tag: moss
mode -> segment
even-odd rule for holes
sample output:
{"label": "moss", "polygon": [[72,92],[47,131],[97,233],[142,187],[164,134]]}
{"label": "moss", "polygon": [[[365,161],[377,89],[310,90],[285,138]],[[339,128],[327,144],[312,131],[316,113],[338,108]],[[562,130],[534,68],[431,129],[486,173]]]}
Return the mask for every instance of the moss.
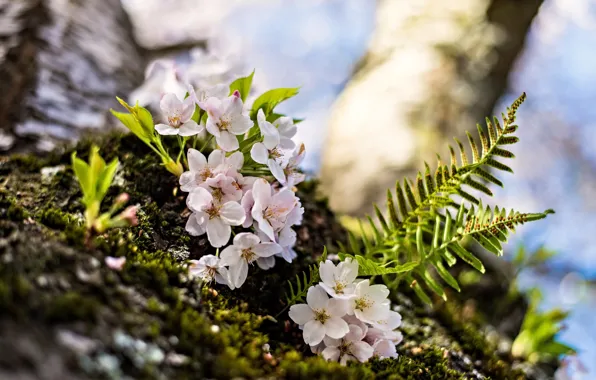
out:
{"label": "moss", "polygon": [[[139,225],[133,228],[109,231],[86,244],[84,227],[78,216],[83,212],[79,190],[70,170],[61,171],[48,183],[41,183],[39,171],[42,167],[70,163],[70,150],[59,151],[41,160],[19,155],[0,166],[0,222],[0,335],[4,334],[2,321],[9,320],[24,331],[30,325],[40,326],[46,337],[58,326],[100,342],[94,352],[79,354],[80,362],[88,364],[74,369],[89,375],[98,373],[99,363],[107,357],[117,358],[116,372],[134,378],[165,378],[188,379],[204,378],[373,379],[455,379],[489,375],[495,378],[509,378],[514,362],[510,357],[497,355],[479,321],[464,322],[454,302],[434,313],[414,303],[405,287],[394,301],[402,308],[404,341],[399,347],[399,359],[373,360],[365,364],[351,363],[347,368],[312,355],[302,340],[301,332],[283,313],[278,319],[272,318],[282,309],[287,280],[308,267],[326,247],[332,252],[336,251],[336,241],[345,242],[345,232],[317,193],[316,181],[307,182],[300,186],[299,195],[306,210],[303,226],[298,228],[297,260],[290,265],[279,259],[274,271],[262,271],[255,267],[244,286],[232,292],[226,287],[211,288],[189,279],[185,272],[184,262],[214,252],[204,237],[190,237],[183,231],[186,220],[184,194],[176,194],[176,179],[161,167],[159,160],[135,136],[109,135],[100,143],[102,156],[107,160],[118,157],[122,164],[122,184],[111,188],[104,203],[109,204],[122,190],[129,193],[133,204],[140,203]],[[168,358],[154,363],[141,358],[143,354],[131,349],[156,345]],[[126,257],[127,263],[121,271],[110,270],[104,263],[105,256]],[[75,148],[84,160],[92,141],[86,139]],[[71,364],[70,353],[57,349],[55,353],[57,359]],[[125,346],[120,331],[138,342]],[[265,343],[272,347],[269,354],[261,349]]]}

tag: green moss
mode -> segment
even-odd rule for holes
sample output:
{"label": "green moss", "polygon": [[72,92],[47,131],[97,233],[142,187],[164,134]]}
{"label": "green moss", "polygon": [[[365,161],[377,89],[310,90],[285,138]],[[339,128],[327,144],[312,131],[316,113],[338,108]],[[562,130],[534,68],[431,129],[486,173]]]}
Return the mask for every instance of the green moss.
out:
{"label": "green moss", "polygon": [[[0,236],[4,240],[0,247],[0,320],[10,318],[24,326],[32,323],[51,332],[55,326],[82,332],[101,343],[101,352],[87,359],[94,361],[103,353],[120,358],[119,370],[131,378],[163,378],[188,379],[203,378],[374,379],[457,379],[473,375],[474,371],[505,379],[511,371],[512,358],[497,356],[478,324],[464,322],[456,313],[455,305],[431,313],[411,301],[406,287],[394,301],[402,306],[404,342],[398,346],[400,358],[341,366],[311,355],[301,336],[301,332],[283,313],[277,320],[272,317],[282,310],[287,280],[308,267],[322,251],[324,245],[333,253],[337,241],[345,241],[345,232],[317,194],[315,181],[300,185],[299,195],[306,210],[304,224],[298,228],[297,260],[291,264],[278,260],[274,271],[262,271],[255,266],[243,287],[234,291],[220,286],[212,288],[187,278],[184,262],[214,252],[204,237],[191,237],[183,231],[186,220],[184,194],[176,194],[176,179],[161,167],[159,160],[135,136],[109,135],[100,143],[102,156],[107,160],[118,157],[122,164],[123,185],[111,188],[105,201],[107,205],[123,190],[130,194],[132,204],[140,203],[139,224],[135,228],[111,230],[87,243],[83,223],[76,215],[83,212],[79,199],[80,192],[70,170],[59,173],[48,183],[42,183],[38,171],[43,167],[70,163],[70,151],[58,152],[40,161],[22,156],[13,159],[0,168],[0,183],[7,184],[0,192]],[[114,339],[115,331],[123,331],[135,339],[158,345],[161,350],[187,358],[184,362],[136,365],[133,356]],[[104,264],[105,256],[126,257],[127,261],[122,271],[114,271]],[[75,148],[85,160],[92,141],[85,140]],[[68,362],[68,355],[59,350],[54,354]],[[271,346],[270,355],[262,350],[264,343]],[[37,223],[23,223],[30,214]],[[481,366],[468,363],[482,361]],[[11,197],[19,191],[19,199]]]}
{"label": "green moss", "polygon": [[50,322],[58,323],[61,322],[70,322],[79,320],[92,322],[96,322],[97,313],[100,306],[97,301],[90,297],[86,297],[82,294],[78,293],[75,291],[70,291],[54,298],[47,309],[45,311],[45,318]]}

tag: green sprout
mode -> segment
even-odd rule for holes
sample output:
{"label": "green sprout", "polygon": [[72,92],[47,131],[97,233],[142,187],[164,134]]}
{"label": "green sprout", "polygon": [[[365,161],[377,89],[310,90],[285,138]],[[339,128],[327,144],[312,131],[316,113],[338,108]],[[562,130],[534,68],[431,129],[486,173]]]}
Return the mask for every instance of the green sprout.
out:
{"label": "green sprout", "polygon": [[514,341],[512,347],[512,353],[514,356],[527,358],[530,362],[535,362],[547,361],[562,355],[571,355],[577,353],[573,348],[555,340],[557,335],[562,329],[561,324],[567,317],[569,313],[557,308],[544,312],[538,311],[538,306],[542,298],[540,291],[537,289],[533,289],[529,292],[530,300],[530,304],[522,325],[521,331]]}
{"label": "green sprout", "polygon": [[72,155],[72,167],[83,193],[82,203],[86,206],[85,215],[86,226],[89,233],[101,233],[110,228],[126,227],[137,224],[136,211],[136,206],[129,206],[125,210],[114,216],[129,200],[128,194],[122,193],[116,198],[108,211],[100,214],[101,204],[113,180],[120,161],[116,158],[107,164],[98,153],[100,149],[96,146],[92,146],[90,153],[89,164],[76,157],[76,151]]}

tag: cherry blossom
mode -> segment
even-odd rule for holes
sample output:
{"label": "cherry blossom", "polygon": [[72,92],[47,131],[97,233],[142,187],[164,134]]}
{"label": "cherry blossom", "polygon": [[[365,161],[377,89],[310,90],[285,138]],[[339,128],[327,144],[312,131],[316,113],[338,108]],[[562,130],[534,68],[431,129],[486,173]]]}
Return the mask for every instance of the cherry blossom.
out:
{"label": "cherry blossom", "polygon": [[191,235],[196,236],[203,235],[206,231],[210,244],[214,247],[220,247],[226,244],[229,240],[231,232],[231,226],[237,226],[242,224],[245,218],[244,210],[240,204],[232,201],[221,204],[217,202],[209,191],[202,187],[196,187],[189,195],[187,199],[187,205],[193,213],[189,218],[186,225],[186,229]]}
{"label": "cherry blossom", "polygon": [[193,99],[188,98],[182,102],[175,94],[171,93],[164,95],[160,103],[161,109],[167,119],[168,124],[159,123],[155,126],[155,130],[162,135],[169,135],[192,136],[197,134],[204,130],[202,126],[198,125],[195,121],[191,119],[195,109]]}
{"label": "cherry blossom", "polygon": [[267,258],[281,251],[281,247],[275,243],[262,243],[257,235],[250,233],[238,233],[233,240],[233,244],[225,248],[221,253],[222,261],[229,266],[229,275],[230,281],[235,287],[239,288],[246,280],[248,272],[248,266],[260,258]]}
{"label": "cherry blossom", "polygon": [[215,98],[222,99],[228,96],[230,91],[228,85],[223,84],[219,84],[214,86],[208,86],[200,87],[196,91],[193,86],[189,86],[189,97],[192,97],[195,102],[204,110],[206,105],[205,102],[210,98]]}
{"label": "cherry blossom", "polygon": [[388,318],[389,310],[389,305],[386,301],[389,291],[385,285],[380,284],[374,285],[370,285],[369,280],[362,280],[355,285],[354,296],[350,298],[348,314],[353,314],[362,321],[370,323]]}
{"label": "cherry blossom", "polygon": [[358,262],[348,257],[346,260],[341,262],[336,266],[329,260],[327,260],[323,263],[320,264],[320,276],[322,281],[318,284],[331,296],[337,298],[349,298],[355,292],[355,286],[353,283],[358,274]]}
{"label": "cherry blossom", "polygon": [[251,210],[251,214],[254,220],[258,223],[258,228],[266,234],[271,240],[275,241],[275,231],[280,231],[284,226],[288,215],[294,208],[297,204],[297,199],[294,193],[288,189],[283,189],[272,195],[272,189],[269,183],[263,179],[259,179],[253,184],[252,195],[254,199],[254,204]]}
{"label": "cherry blossom", "polygon": [[126,262],[126,257],[116,257],[109,256],[105,257],[105,262],[107,266],[111,269],[119,271],[122,270]]}
{"label": "cherry blossom", "polygon": [[289,316],[296,323],[303,326],[303,337],[306,343],[312,346],[319,344],[326,335],[332,338],[339,339],[345,336],[349,331],[348,325],[342,318],[346,312],[346,304],[343,300],[335,299],[330,299],[325,291],[319,285],[309,288],[307,295],[307,304],[297,304],[290,307]]}
{"label": "cherry blossom", "polygon": [[242,197],[242,190],[236,184],[234,178],[225,175],[220,173],[213,178],[208,178],[205,182],[205,184],[212,195],[214,199],[217,203],[221,204],[232,201],[240,201]]}
{"label": "cherry blossom", "polygon": [[342,339],[336,339],[326,336],[324,340],[326,347],[322,352],[322,356],[329,361],[339,361],[341,365],[346,365],[349,360],[357,360],[361,362],[366,362],[373,354],[373,348],[367,343],[362,340],[365,334],[359,326],[355,325],[349,325],[349,331]]}
{"label": "cherry blossom", "polygon": [[183,172],[179,179],[180,188],[182,191],[189,192],[205,183],[207,179],[215,177],[217,168],[221,166],[226,160],[224,151],[219,150],[215,150],[211,152],[208,159],[200,152],[198,150],[190,148],[187,153],[189,167],[189,171]]}
{"label": "cherry blossom", "polygon": [[253,125],[253,123],[249,116],[243,110],[243,103],[237,90],[234,94],[222,100],[214,97],[209,98],[202,104],[208,115],[206,126],[207,131],[215,136],[218,145],[225,151],[233,151],[239,149],[239,144],[235,135],[241,135],[248,131]]}
{"label": "cherry blossom", "polygon": [[380,339],[375,342],[372,347],[374,351],[373,352],[373,356],[377,356],[381,359],[388,358],[397,358],[398,356],[395,344],[389,340],[385,339]]}
{"label": "cherry blossom", "polygon": [[305,147],[302,143],[292,154],[288,161],[288,162],[284,169],[285,181],[281,183],[289,187],[292,187],[304,181],[305,177],[304,173],[301,173],[298,168],[305,156]]}
{"label": "cherry blossom", "polygon": [[291,150],[295,148],[296,144],[292,139],[297,133],[297,127],[295,126],[291,117],[283,116],[274,121],[273,125],[277,128],[280,138],[279,146],[283,149]]}
{"label": "cherry blossom", "polygon": [[263,136],[263,142],[255,143],[251,149],[251,156],[255,162],[268,166],[269,169],[276,179],[281,182],[283,178],[285,178],[281,164],[281,159],[283,154],[278,147],[280,143],[280,134],[273,124],[267,122],[262,109],[259,109],[257,116],[258,125]]}
{"label": "cherry blossom", "polygon": [[193,277],[198,277],[206,282],[210,282],[214,280],[218,283],[227,285],[232,289],[234,289],[233,285],[228,280],[228,271],[219,258],[213,255],[206,255],[197,260],[190,260],[189,269],[189,274]]}

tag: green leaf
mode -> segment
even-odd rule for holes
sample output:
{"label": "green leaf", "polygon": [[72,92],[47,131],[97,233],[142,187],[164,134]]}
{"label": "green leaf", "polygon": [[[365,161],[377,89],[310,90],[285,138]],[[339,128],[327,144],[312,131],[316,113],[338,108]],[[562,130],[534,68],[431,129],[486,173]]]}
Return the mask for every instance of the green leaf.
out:
{"label": "green leaf", "polygon": [[298,94],[299,88],[279,88],[277,89],[269,90],[258,97],[255,101],[252,108],[251,114],[251,118],[255,118],[258,112],[258,110],[262,108],[266,117],[270,114],[278,104]]}
{"label": "green leaf", "polygon": [[430,306],[434,305],[433,304],[432,301],[428,295],[424,291],[420,285],[416,280],[412,280],[410,286],[421,300],[422,301],[426,304]]}
{"label": "green leaf", "polygon": [[483,273],[486,271],[481,261],[472,254],[462,247],[459,243],[455,243],[448,246],[448,250],[459,257],[464,261],[480,272]]}
{"label": "green leaf", "polygon": [[155,126],[151,113],[145,108],[141,107],[137,104],[135,107],[136,114],[139,122],[142,128],[144,133],[148,140],[153,141],[155,137],[155,134],[154,130]]}
{"label": "green leaf", "polygon": [[373,276],[391,274],[401,273],[408,272],[415,268],[418,264],[418,262],[412,262],[401,265],[393,266],[385,266],[381,265],[374,261],[366,258],[360,255],[356,255],[342,254],[343,258],[342,260],[345,260],[345,258],[351,258],[357,261],[359,265],[359,276]]}
{"label": "green leaf", "polygon": [[115,173],[118,167],[119,162],[117,158],[113,159],[108,166],[107,165],[100,175],[97,182],[96,200],[101,201],[105,196],[110,185],[112,184]]}
{"label": "green leaf", "polygon": [[440,260],[437,260],[437,261],[434,265],[435,268],[440,277],[450,286],[457,291],[460,292],[461,290],[457,281],[449,272],[443,265]]}
{"label": "green leaf", "polygon": [[138,137],[140,139],[147,144],[150,144],[152,138],[146,134],[146,132],[137,119],[131,114],[124,113],[111,110],[110,111],[113,115],[122,122],[122,124]]}
{"label": "green leaf", "polygon": [[80,185],[84,198],[84,203],[86,203],[85,198],[89,197],[89,195],[93,193],[92,185],[90,181],[90,170],[89,165],[82,160],[76,157],[76,152],[73,152],[71,156],[72,167],[76,177]]}
{"label": "green leaf", "polygon": [[232,82],[230,86],[230,90],[229,94],[231,95],[237,90],[239,91],[242,101],[245,102],[248,95],[249,95],[255,71],[254,69],[249,76],[239,78]]}

